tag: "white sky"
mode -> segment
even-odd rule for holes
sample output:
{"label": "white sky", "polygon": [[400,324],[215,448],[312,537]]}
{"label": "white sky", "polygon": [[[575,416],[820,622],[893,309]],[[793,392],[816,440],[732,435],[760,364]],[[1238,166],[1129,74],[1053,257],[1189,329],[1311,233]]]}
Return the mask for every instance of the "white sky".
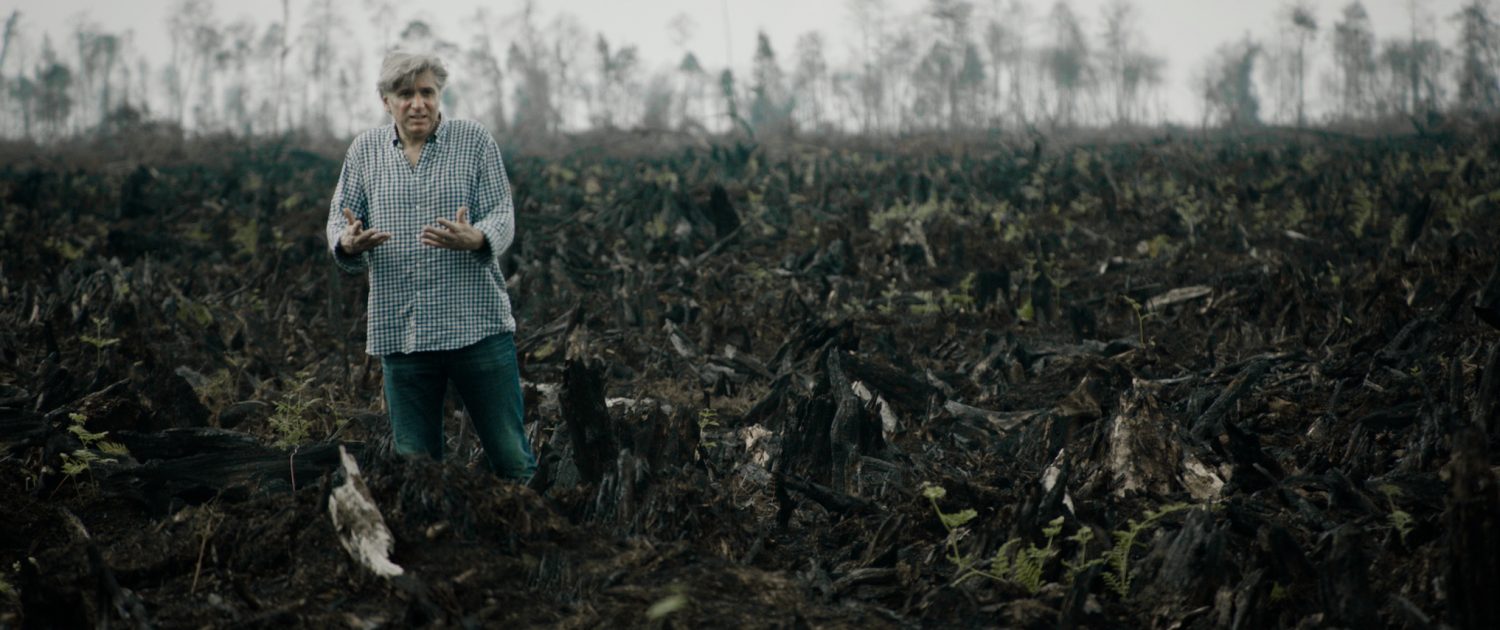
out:
{"label": "white sky", "polygon": [[[613,46],[636,44],[647,70],[676,63],[680,56],[667,24],[678,14],[688,14],[698,27],[687,45],[711,71],[725,66],[727,48],[732,46],[735,68],[747,67],[753,54],[756,31],[765,30],[784,67],[788,69],[797,36],[814,29],[824,32],[831,66],[847,65],[855,37],[845,0],[542,0],[537,3],[543,23],[559,12],[573,13],[591,33],[602,32]],[[1218,45],[1250,36],[1267,43],[1274,41],[1276,16],[1286,2],[1282,0],[1135,0],[1148,49],[1168,60],[1164,98],[1172,119],[1190,123],[1201,113],[1191,87],[1191,79]],[[167,13],[173,0],[0,0],[0,14],[19,9],[28,34],[39,42],[35,29],[39,26],[62,48],[71,27],[81,15],[112,32],[134,32],[134,44],[158,68],[168,56]],[[481,5],[497,16],[512,15],[522,4],[521,0],[424,0],[397,9],[396,31],[410,19],[422,18],[433,24],[440,37],[466,45],[473,27],[466,22]],[[1363,0],[1378,37],[1404,35],[1409,27],[1408,8],[1413,0]],[[281,18],[281,3],[274,0],[235,1],[213,0],[219,19],[226,21],[245,16],[261,27]],[[1414,0],[1430,19],[1445,47],[1453,44],[1452,16],[1466,0]],[[373,58],[376,48],[365,0],[337,0]],[[1311,0],[1323,40],[1349,0]],[[1107,0],[1070,0],[1075,13],[1083,18],[1090,35],[1098,33],[1101,9]],[[1033,44],[1045,38],[1043,20],[1053,0],[1029,0],[1033,20],[1030,39]],[[919,14],[927,0],[888,0],[893,19]],[[308,1],[292,0],[292,22],[297,25]],[[974,0],[981,12],[1010,0]],[[1319,55],[1327,58],[1326,39]],[[729,26],[726,46],[725,12]]]}

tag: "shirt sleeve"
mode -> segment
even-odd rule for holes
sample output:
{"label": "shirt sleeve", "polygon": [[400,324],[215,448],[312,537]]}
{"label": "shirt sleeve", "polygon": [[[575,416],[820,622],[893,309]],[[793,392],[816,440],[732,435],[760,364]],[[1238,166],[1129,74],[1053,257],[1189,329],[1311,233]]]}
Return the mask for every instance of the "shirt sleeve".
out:
{"label": "shirt sleeve", "polygon": [[498,146],[489,132],[481,129],[480,165],[475,172],[474,192],[475,198],[470,211],[471,224],[485,234],[487,245],[474,253],[485,263],[496,261],[511,245],[514,235],[514,209],[511,191]]}
{"label": "shirt sleeve", "polygon": [[331,200],[326,230],[329,250],[336,264],[348,273],[358,273],[365,268],[365,254],[353,256],[343,255],[338,251],[337,246],[340,236],[348,224],[341,209],[348,208],[363,225],[369,226],[367,195],[357,158],[358,139],[347,152],[340,176]]}

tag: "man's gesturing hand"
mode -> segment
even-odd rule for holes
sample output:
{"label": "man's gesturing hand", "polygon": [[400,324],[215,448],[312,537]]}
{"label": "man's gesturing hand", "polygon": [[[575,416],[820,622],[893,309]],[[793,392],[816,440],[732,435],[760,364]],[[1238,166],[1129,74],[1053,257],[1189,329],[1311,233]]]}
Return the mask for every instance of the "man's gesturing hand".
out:
{"label": "man's gesturing hand", "polygon": [[391,237],[390,233],[377,230],[364,230],[362,222],[355,218],[351,210],[346,208],[342,210],[348,224],[339,238],[339,248],[344,255],[355,256],[361,254],[383,243]]}
{"label": "man's gesturing hand", "polygon": [[462,207],[457,211],[456,220],[438,219],[439,226],[425,226],[421,235],[421,241],[424,245],[446,249],[472,251],[482,249],[486,243],[484,233],[471,225],[468,219],[468,207]]}

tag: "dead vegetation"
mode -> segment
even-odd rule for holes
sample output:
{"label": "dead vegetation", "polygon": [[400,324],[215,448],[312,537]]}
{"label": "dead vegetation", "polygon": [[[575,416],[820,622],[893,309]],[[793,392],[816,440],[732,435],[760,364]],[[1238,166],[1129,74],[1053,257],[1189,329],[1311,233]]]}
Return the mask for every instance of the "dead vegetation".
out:
{"label": "dead vegetation", "polygon": [[[518,316],[529,425],[542,465],[530,488],[506,486],[472,469],[476,444],[454,419],[446,464],[392,460],[378,399],[378,364],[363,355],[363,283],[335,271],[319,234],[337,163],[312,153],[234,145],[213,161],[78,167],[38,161],[0,171],[5,209],[0,284],[0,625],[69,626],[121,622],[137,625],[741,625],[1121,627],[1489,626],[1495,619],[1500,508],[1494,469],[1500,365],[1496,333],[1499,162],[1489,133],[1415,138],[1159,140],[1047,150],[967,146],[955,152],[729,145],[622,160],[608,157],[512,160],[520,235],[506,263]],[[393,537],[397,577],[379,578],[350,559],[330,518],[329,497],[344,483],[338,444],[357,456],[365,490]]]}

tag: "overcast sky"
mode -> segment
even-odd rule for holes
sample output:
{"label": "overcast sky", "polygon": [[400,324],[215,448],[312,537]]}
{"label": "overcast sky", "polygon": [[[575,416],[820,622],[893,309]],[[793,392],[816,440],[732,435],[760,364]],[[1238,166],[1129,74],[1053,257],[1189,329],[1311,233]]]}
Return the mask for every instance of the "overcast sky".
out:
{"label": "overcast sky", "polygon": [[[748,67],[758,29],[765,31],[787,68],[798,35],[815,29],[824,33],[831,64],[841,66],[851,59],[854,32],[845,0],[543,0],[538,3],[544,21],[560,11],[574,14],[590,32],[601,32],[613,45],[636,44],[647,69],[674,64],[680,56],[668,25],[676,15],[687,14],[697,26],[687,45],[709,69],[722,68],[732,50],[734,67]],[[1193,121],[1200,113],[1198,101],[1192,96],[1191,79],[1217,46],[1247,36],[1268,42],[1275,37],[1274,21],[1286,2],[1282,0],[1136,0],[1140,26],[1150,50],[1168,60],[1164,98],[1174,120]],[[166,23],[172,0],[0,0],[5,15],[18,8],[29,33],[40,27],[59,43],[66,42],[71,27],[81,16],[114,32],[134,32],[134,45],[158,65],[169,56]],[[425,0],[398,8],[397,24],[420,18],[432,23],[441,37],[461,43],[469,42],[471,27],[465,22],[483,5],[496,15],[512,15],[522,4],[521,0]],[[1409,27],[1408,11],[1412,0],[1363,0],[1377,34],[1382,38],[1406,34]],[[280,2],[214,0],[219,18],[228,21],[244,16],[261,26],[280,19]],[[1446,47],[1453,43],[1452,16],[1465,0],[1416,0]],[[335,0],[348,14],[349,22],[374,57],[375,45],[365,0]],[[1349,0],[1311,0],[1322,31],[1325,36]],[[1070,0],[1091,35],[1099,30],[1101,8],[1108,0]],[[1043,18],[1052,5],[1052,0],[1031,0],[1032,43],[1043,39]],[[892,17],[917,15],[928,2],[924,0],[887,0]],[[307,0],[292,0],[292,23],[296,24]],[[974,5],[983,11],[1010,0],[975,0]]]}

